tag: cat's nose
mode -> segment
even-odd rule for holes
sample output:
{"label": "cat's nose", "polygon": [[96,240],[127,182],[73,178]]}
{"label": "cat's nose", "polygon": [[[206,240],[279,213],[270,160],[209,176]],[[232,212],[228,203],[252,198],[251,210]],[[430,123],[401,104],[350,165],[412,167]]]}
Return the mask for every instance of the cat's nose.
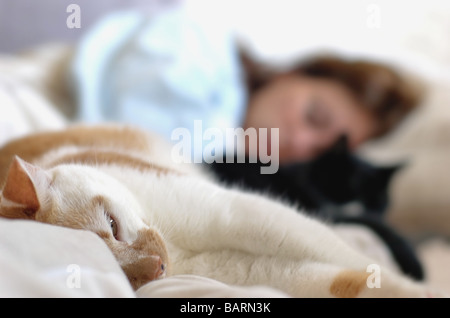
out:
{"label": "cat's nose", "polygon": [[141,269],[143,273],[142,278],[145,280],[150,281],[158,279],[164,277],[165,271],[166,271],[166,267],[164,263],[163,262],[161,257],[156,255],[152,255],[141,261]]}
{"label": "cat's nose", "polygon": [[160,256],[151,255],[141,259],[136,262],[128,264],[122,267],[130,282],[135,290],[136,290],[143,285],[151,281],[162,278],[166,276],[167,267]]}

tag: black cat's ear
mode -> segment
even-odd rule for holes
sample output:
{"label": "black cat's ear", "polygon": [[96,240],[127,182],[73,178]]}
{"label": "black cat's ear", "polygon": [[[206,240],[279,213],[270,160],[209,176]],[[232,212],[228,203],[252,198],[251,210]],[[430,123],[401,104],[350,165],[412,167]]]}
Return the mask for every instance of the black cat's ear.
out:
{"label": "black cat's ear", "polygon": [[392,165],[393,166],[379,167],[378,170],[378,174],[387,182],[389,182],[395,174],[406,166],[406,163],[398,163],[400,164]]}
{"label": "black cat's ear", "polygon": [[349,151],[348,143],[348,139],[347,135],[341,135],[337,141],[335,143],[331,149],[333,153],[338,154],[347,154]]}

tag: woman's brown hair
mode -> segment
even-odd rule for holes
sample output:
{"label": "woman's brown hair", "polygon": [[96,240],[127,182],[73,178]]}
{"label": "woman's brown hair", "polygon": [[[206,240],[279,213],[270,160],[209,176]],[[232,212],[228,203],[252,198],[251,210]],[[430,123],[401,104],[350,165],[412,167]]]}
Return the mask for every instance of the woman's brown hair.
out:
{"label": "woman's brown hair", "polygon": [[381,136],[392,130],[412,110],[419,104],[423,96],[423,88],[415,79],[402,75],[392,67],[385,64],[362,60],[353,60],[340,57],[336,55],[328,55],[318,56],[306,59],[286,69],[278,70],[273,69],[256,62],[245,53],[241,51],[241,59],[244,69],[250,99],[255,92],[261,88],[277,75],[286,74],[295,74],[336,81],[344,85],[355,97],[374,117],[378,123],[378,129],[375,137]]}

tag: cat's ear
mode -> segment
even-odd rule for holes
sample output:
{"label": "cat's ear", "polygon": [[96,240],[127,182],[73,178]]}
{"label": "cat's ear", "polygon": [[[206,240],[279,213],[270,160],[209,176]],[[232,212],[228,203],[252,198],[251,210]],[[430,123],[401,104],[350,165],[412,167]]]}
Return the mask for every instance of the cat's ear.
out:
{"label": "cat's ear", "polygon": [[384,167],[379,167],[378,169],[378,173],[387,183],[390,182],[390,181],[395,174],[406,166],[406,163],[401,163],[395,165]]}
{"label": "cat's ear", "polygon": [[333,153],[338,154],[346,154],[349,152],[348,139],[347,135],[343,135],[339,137],[339,138],[332,147],[332,149]]}
{"label": "cat's ear", "polygon": [[2,193],[2,199],[0,209],[0,216],[11,218],[34,219],[36,213],[40,208],[39,198],[37,189],[44,187],[48,187],[50,183],[50,178],[44,170],[29,163],[28,163],[16,156],[15,157],[9,169],[5,184]]}

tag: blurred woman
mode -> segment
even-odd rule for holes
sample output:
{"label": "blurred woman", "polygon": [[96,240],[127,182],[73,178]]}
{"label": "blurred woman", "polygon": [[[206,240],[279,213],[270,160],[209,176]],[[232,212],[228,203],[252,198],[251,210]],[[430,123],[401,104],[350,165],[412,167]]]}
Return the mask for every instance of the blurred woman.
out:
{"label": "blurred woman", "polygon": [[412,110],[418,105],[422,96],[421,91],[412,81],[402,77],[395,69],[383,64],[365,60],[355,60],[329,55],[319,56],[303,60],[285,70],[279,71],[267,69],[267,66],[259,65],[243,53],[242,59],[246,75],[249,100],[243,127],[267,128],[280,127],[279,148],[281,162],[303,161],[312,159],[332,145],[342,135],[347,135],[349,142],[349,148],[354,149],[367,140],[381,136],[389,132]]}

